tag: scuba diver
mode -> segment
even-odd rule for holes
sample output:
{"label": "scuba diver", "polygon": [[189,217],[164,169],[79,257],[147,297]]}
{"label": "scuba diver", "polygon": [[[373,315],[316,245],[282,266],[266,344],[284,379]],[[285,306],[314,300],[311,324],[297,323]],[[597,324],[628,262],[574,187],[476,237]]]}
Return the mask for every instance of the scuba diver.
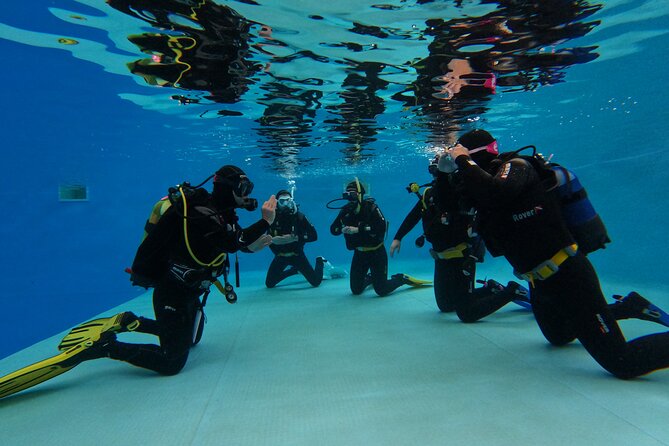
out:
{"label": "scuba diver", "polygon": [[[122,361],[166,375],[175,375],[184,367],[191,347],[199,341],[204,323],[202,310],[212,284],[216,285],[230,303],[236,302],[236,294],[227,279],[229,263],[227,254],[239,251],[256,252],[271,243],[271,237],[266,233],[275,217],[276,198],[272,196],[262,205],[262,218],[244,230],[237,223],[236,208],[257,209],[257,201],[249,196],[253,189],[253,184],[242,170],[236,166],[226,165],[198,186],[192,187],[187,183],[169,189],[169,195],[153,207],[163,212],[158,219],[154,211],[146,227],[147,234],[138,249],[130,271],[132,284],[154,289],[153,298],[155,320],[124,312],[111,317],[90,321],[72,329],[63,339],[58,347],[62,353],[0,378],[0,398],[7,396],[52,378],[71,369],[83,361],[106,357]],[[159,338],[159,344],[135,344],[116,341],[116,333],[133,331],[155,335]],[[201,186],[213,177],[213,190],[211,194]],[[224,275],[225,286],[221,285],[217,278]]]}
{"label": "scuba diver", "polygon": [[449,170],[449,164],[456,168],[463,182],[465,195],[473,202],[480,220],[479,230],[492,256],[504,256],[513,267],[517,276],[529,282],[532,289],[532,307],[538,325],[546,339],[553,345],[560,346],[578,339],[592,357],[606,370],[618,378],[629,379],[669,366],[669,332],[649,335],[627,342],[616,320],[638,318],[668,325],[668,315],[635,292],[616,298],[618,302],[608,305],[602,292],[596,272],[586,255],[610,242],[606,230],[575,175],[560,166],[548,163],[539,156],[521,156],[519,151],[499,155],[496,140],[485,130],[477,129],[462,135],[458,144],[448,150],[440,159],[440,169]]}
{"label": "scuba diver", "polygon": [[274,288],[279,282],[300,272],[313,287],[317,287],[322,283],[325,259],[319,256],[315,262],[315,269],[311,266],[304,252],[304,244],[318,240],[316,230],[303,213],[299,211],[299,207],[294,200],[292,193],[286,190],[279,190],[276,195],[277,202],[276,217],[268,232],[272,237],[272,242],[269,246],[275,256],[270,265],[267,274],[265,283],[268,288]]}
{"label": "scuba diver", "polygon": [[[384,243],[387,227],[387,223],[375,200],[371,198],[364,198],[366,191],[356,176],[355,181],[349,182],[342,197],[348,202],[342,208],[330,227],[331,234],[335,236],[344,235],[347,249],[354,251],[350,272],[350,287],[353,294],[358,295],[362,293],[367,286],[372,285],[378,296],[386,296],[399,287],[405,285],[417,286],[430,284],[432,282],[419,280],[404,274],[395,274],[389,279],[387,278],[388,262],[387,252]],[[327,207],[333,209],[330,204],[341,199],[336,199],[329,202]],[[366,274],[371,271],[371,275]]]}
{"label": "scuba diver", "polygon": [[390,250],[391,257],[401,249],[401,240],[422,220],[423,234],[416,241],[417,246],[422,247],[426,239],[432,244],[431,255],[435,261],[434,278],[434,292],[437,305],[441,312],[455,312],[462,322],[474,322],[496,311],[513,300],[525,308],[530,308],[528,290],[511,280],[506,287],[491,279],[482,281],[485,286],[475,289],[474,285],[477,262],[482,262],[485,252],[485,246],[481,238],[475,231],[475,211],[462,195],[461,186],[453,172],[445,173],[438,171],[439,154],[430,163],[428,170],[433,177],[433,181],[423,186],[413,183],[407,188],[409,192],[417,194],[419,200],[403,221],[394,237]]}

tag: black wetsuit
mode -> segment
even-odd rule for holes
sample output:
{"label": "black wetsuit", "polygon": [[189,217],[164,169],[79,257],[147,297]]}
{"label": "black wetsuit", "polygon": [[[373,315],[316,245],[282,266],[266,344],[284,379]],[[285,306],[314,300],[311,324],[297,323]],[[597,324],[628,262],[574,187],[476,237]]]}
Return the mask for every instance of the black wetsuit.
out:
{"label": "black wetsuit", "polygon": [[297,237],[296,242],[280,245],[269,245],[275,256],[269,267],[266,278],[266,286],[271,289],[284,279],[300,272],[312,286],[316,287],[320,285],[323,277],[323,258],[316,258],[315,269],[310,264],[304,252],[304,244],[318,240],[316,230],[303,213],[297,211],[296,213],[282,212],[277,212],[276,217],[270,228],[270,235],[274,237],[286,235],[293,235]]}
{"label": "black wetsuit", "polygon": [[[392,279],[387,279],[388,269],[388,259],[384,241],[387,225],[385,218],[374,201],[370,199],[365,199],[360,204],[360,209],[357,213],[358,201],[349,203],[340,211],[330,228],[331,233],[336,236],[341,235],[344,226],[358,227],[358,232],[354,234],[344,234],[347,249],[354,251],[350,272],[350,287],[353,294],[360,295],[371,282],[376,293],[384,297],[405,283],[401,275],[395,275]],[[371,280],[366,274],[371,271]]]}
{"label": "black wetsuit", "polygon": [[[493,292],[493,288],[483,287],[475,289],[476,261],[482,261],[484,246],[479,236],[472,237],[475,214],[458,190],[456,176],[441,173],[431,187],[426,188],[421,199],[403,221],[394,238],[400,241],[421,219],[425,237],[433,246],[431,253],[435,260],[434,283],[434,292],[438,308],[443,312],[454,311],[463,322],[474,322],[496,311],[509,302],[513,296],[504,292]],[[451,258],[442,258],[437,254],[452,248],[462,253]]]}
{"label": "black wetsuit", "polygon": [[[600,365],[615,376],[626,379],[642,375],[669,366],[669,332],[646,336],[627,342],[617,324],[615,316],[602,293],[597,275],[592,265],[583,253],[578,252],[561,263],[557,272],[544,280],[535,280],[532,292],[532,306],[538,325],[548,341],[555,345],[562,345],[578,339]],[[502,164],[491,164],[489,173],[478,167],[468,156],[459,156],[456,161],[469,197],[473,199],[479,214],[482,234],[491,253],[504,256],[519,273],[529,272],[561,250],[573,244],[574,240],[563,220],[556,199],[544,190],[537,173],[526,160],[515,158]]]}
{"label": "black wetsuit", "polygon": [[[226,265],[208,268],[198,265],[188,251],[185,238],[182,214],[172,205],[164,214],[139,247],[132,269],[133,273],[153,277],[153,303],[156,320],[140,317],[138,332],[154,334],[159,337],[160,345],[113,342],[109,347],[109,356],[165,375],[174,375],[184,367],[195,338],[195,318],[202,305],[200,298],[208,288],[209,283],[222,273]],[[222,253],[231,253],[245,248],[268,230],[269,224],[262,219],[244,230],[237,223],[237,217],[233,208],[219,213],[211,206],[188,207],[188,244],[195,255],[202,263],[210,263]]]}

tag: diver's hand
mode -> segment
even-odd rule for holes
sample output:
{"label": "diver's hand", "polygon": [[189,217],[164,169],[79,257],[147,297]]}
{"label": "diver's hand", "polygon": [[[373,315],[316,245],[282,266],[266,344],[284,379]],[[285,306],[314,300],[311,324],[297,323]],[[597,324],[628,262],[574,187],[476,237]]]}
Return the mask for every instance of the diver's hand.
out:
{"label": "diver's hand", "polygon": [[252,243],[247,246],[247,249],[252,252],[257,252],[259,251],[267,246],[272,243],[272,238],[269,234],[264,234],[261,236],[256,240]]}
{"label": "diver's hand", "polygon": [[359,232],[359,230],[357,227],[351,226],[344,226],[342,229],[342,233],[347,234],[355,234]]}
{"label": "diver's hand", "polygon": [[437,169],[441,172],[449,174],[454,172],[457,170],[457,166],[454,161],[454,159],[449,152],[447,148],[443,153],[437,155],[438,162],[437,165]]}
{"label": "diver's hand", "polygon": [[[275,219],[277,202],[275,195],[271,195],[269,199],[263,203],[262,210],[261,208],[262,218],[265,220],[271,225]],[[270,238],[271,241],[271,235]]]}
{"label": "diver's hand", "polygon": [[449,149],[446,153],[448,153],[451,157],[453,161],[457,160],[458,157],[462,155],[469,156],[469,150],[460,144],[456,144],[455,146]]}
{"label": "diver's hand", "polygon": [[390,255],[392,258],[395,252],[396,251],[399,255],[401,246],[401,241],[397,239],[394,239],[391,244],[390,249]]}
{"label": "diver's hand", "polygon": [[285,235],[272,237],[272,244],[277,245],[282,245],[291,243],[295,242],[299,239],[296,235],[292,234],[287,234]]}

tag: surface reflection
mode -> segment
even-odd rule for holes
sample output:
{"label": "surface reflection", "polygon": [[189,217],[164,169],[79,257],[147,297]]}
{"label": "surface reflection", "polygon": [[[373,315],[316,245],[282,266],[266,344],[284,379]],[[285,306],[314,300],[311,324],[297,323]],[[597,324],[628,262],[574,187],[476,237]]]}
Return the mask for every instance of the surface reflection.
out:
{"label": "surface reflection", "polygon": [[[237,102],[248,89],[249,77],[262,68],[248,59],[249,45],[249,31],[253,24],[228,7],[208,0],[161,0],[106,0],[111,7],[145,22],[162,31],[130,35],[128,39],[150,57],[127,64],[130,72],[143,78],[149,85],[176,88],[207,93],[203,97],[214,102],[231,103]],[[177,95],[176,99],[181,103],[192,103],[198,100]]]}
{"label": "surface reflection", "polygon": [[[244,104],[238,107],[230,106],[215,112],[222,118],[253,112],[262,157],[279,160],[271,167],[281,170],[308,162],[314,157],[309,148],[333,141],[347,163],[355,163],[373,156],[381,129],[377,119],[394,107],[414,116],[411,124],[429,143],[452,144],[453,135],[473,121],[480,121],[489,109],[491,99],[499,92],[530,92],[542,86],[566,81],[566,69],[571,65],[589,62],[597,57],[596,46],[569,46],[569,41],[586,35],[600,22],[587,19],[602,7],[582,0],[483,0],[478,4],[455,2],[437,10],[429,0],[396,6],[380,5],[361,7],[362,17],[332,13],[331,17],[313,13],[295,17],[293,24],[279,13],[295,13],[274,4],[260,5],[254,2],[233,2],[247,14],[256,14],[269,24],[250,19],[230,7],[207,0],[106,0],[111,7],[150,25],[154,30],[128,35],[128,39],[148,57],[127,64],[131,73],[142,78],[147,85],[181,90],[168,96],[178,105]],[[385,14],[411,14],[411,24],[397,15],[392,27],[384,25]],[[314,136],[314,126],[332,134],[329,138]]]}
{"label": "surface reflection", "polygon": [[368,145],[376,140],[376,135],[379,130],[376,123],[375,118],[384,113],[385,109],[384,101],[377,93],[385,89],[389,83],[380,78],[379,74],[384,68],[383,64],[372,62],[368,62],[355,65],[347,70],[348,74],[342,84],[342,88],[339,96],[341,100],[337,105],[329,106],[329,111],[338,117],[324,121],[331,130],[344,135],[336,140],[345,144],[342,152],[347,163],[354,163],[363,158],[373,156],[373,152],[368,149]]}
{"label": "surface reflection", "polygon": [[596,58],[595,47],[558,48],[562,43],[585,35],[597,25],[598,21],[585,22],[581,21],[600,9],[602,5],[591,5],[584,1],[547,0],[539,2],[515,1],[485,1],[486,4],[495,4],[499,7],[494,11],[479,17],[427,20],[425,34],[434,38],[428,46],[429,55],[414,64],[418,78],[403,91],[394,95],[395,99],[402,100],[406,105],[416,107],[416,113],[423,115],[422,124],[429,129],[433,142],[454,143],[452,134],[458,131],[473,117],[480,118],[488,109],[487,103],[500,88],[506,91],[532,91],[540,86],[563,82],[566,68],[571,65],[590,61]]}
{"label": "surface reflection", "polygon": [[308,163],[309,158],[298,156],[301,150],[311,147],[309,135],[310,130],[315,124],[316,110],[320,107],[319,100],[323,94],[319,91],[292,85],[287,80],[275,79],[275,81],[261,86],[266,94],[257,101],[265,107],[263,114],[257,121],[259,125],[256,130],[260,138],[259,143],[264,158],[273,159],[272,166],[278,171],[292,171],[302,164]]}

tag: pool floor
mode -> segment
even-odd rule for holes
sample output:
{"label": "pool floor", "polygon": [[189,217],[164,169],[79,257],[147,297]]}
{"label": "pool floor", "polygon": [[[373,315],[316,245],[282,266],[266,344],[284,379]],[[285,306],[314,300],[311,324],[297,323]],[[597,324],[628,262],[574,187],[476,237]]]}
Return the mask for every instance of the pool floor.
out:
{"label": "pool floor", "polygon": [[[7,446],[51,444],[112,445],[457,445],[669,445],[669,370],[630,381],[617,380],[602,370],[578,343],[560,349],[547,346],[530,313],[512,303],[480,323],[462,324],[454,315],[438,313],[431,288],[403,288],[385,298],[377,298],[370,290],[361,296],[350,295],[347,279],[326,280],[318,290],[296,280],[272,290],[265,290],[261,274],[246,276],[236,305],[229,305],[217,292],[210,295],[207,310],[208,321],[202,342],[193,349],[185,369],[178,376],[164,377],[111,359],[86,362],[66,374],[0,402],[2,444]],[[0,361],[1,375],[55,353],[60,334]],[[147,293],[106,314],[126,310],[151,316],[150,297]],[[658,325],[639,321],[624,321],[623,330],[631,337],[660,330]],[[122,339],[146,342],[146,336],[126,332]]]}

